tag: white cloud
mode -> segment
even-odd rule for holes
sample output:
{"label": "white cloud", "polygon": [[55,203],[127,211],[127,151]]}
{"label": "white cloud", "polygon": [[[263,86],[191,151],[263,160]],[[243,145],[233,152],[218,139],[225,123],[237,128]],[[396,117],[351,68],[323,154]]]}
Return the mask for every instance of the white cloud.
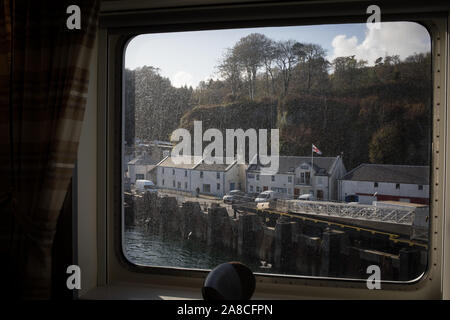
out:
{"label": "white cloud", "polygon": [[171,82],[174,87],[182,87],[186,85],[189,87],[190,86],[195,86],[194,81],[194,77],[189,73],[184,71],[180,71],[176,73],[171,77],[170,78]]}
{"label": "white cloud", "polygon": [[342,34],[335,37],[332,41],[333,52],[328,58],[331,62],[335,57],[355,55],[355,59],[360,59],[367,60],[369,65],[373,65],[375,60],[380,57],[384,57],[387,55],[398,55],[403,59],[415,53],[422,53],[430,51],[430,38],[426,29],[419,24],[408,22],[387,22],[381,24],[381,28],[378,30],[374,28],[366,28],[365,39],[359,44],[356,36],[348,37]]}

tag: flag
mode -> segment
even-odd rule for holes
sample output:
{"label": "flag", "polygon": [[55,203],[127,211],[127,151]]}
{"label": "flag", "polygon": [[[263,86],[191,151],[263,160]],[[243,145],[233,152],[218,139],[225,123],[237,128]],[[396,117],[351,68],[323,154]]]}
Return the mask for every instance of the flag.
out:
{"label": "flag", "polygon": [[313,144],[312,145],[312,152],[314,152],[320,155],[323,153]]}

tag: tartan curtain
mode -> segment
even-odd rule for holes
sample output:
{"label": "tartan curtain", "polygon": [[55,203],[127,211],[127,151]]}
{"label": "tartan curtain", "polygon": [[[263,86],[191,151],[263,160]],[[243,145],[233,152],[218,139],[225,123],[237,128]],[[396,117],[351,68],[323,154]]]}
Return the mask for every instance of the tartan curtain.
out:
{"label": "tartan curtain", "polygon": [[[0,199],[2,206],[2,222],[9,213],[11,217],[8,236],[8,247],[12,287],[16,297],[27,299],[45,299],[50,297],[51,279],[51,251],[58,218],[73,172],[86,102],[89,74],[89,64],[93,49],[97,28],[99,1],[75,0],[46,1],[26,0],[2,0],[0,6],[0,178],[2,182],[0,188]],[[66,12],[68,5],[78,5],[81,13],[81,29],[68,30],[66,23],[71,14]]]}

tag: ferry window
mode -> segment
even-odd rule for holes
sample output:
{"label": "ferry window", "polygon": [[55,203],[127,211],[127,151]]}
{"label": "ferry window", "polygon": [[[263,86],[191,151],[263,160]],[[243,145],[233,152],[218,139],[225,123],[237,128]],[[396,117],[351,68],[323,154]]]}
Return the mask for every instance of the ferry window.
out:
{"label": "ferry window", "polygon": [[[148,173],[148,178],[156,187],[142,197],[131,184],[123,184],[126,194],[123,212],[128,218],[123,228],[123,253],[130,263],[151,267],[210,269],[225,261],[242,261],[257,273],[287,276],[310,276],[367,279],[367,267],[374,264],[381,268],[381,280],[404,281],[415,279],[425,272],[427,265],[430,194],[417,190],[430,190],[432,94],[431,41],[426,28],[416,22],[382,22],[380,29],[370,28],[365,24],[318,25],[142,34],[131,39],[124,51],[124,159],[137,159],[134,167],[123,165],[123,181],[139,171]],[[179,191],[164,184],[164,167],[170,167]],[[246,216],[248,234],[236,231]],[[237,184],[242,193],[229,193]],[[271,206],[261,206],[259,202],[269,202]],[[281,241],[278,235],[289,234]]]}

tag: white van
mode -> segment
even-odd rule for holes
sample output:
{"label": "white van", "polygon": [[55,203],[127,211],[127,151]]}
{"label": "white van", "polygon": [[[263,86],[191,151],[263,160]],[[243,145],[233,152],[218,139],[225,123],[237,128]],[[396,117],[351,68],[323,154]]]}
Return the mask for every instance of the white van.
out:
{"label": "white van", "polygon": [[274,200],[286,198],[286,196],[280,193],[276,192],[272,190],[268,190],[260,193],[255,200],[256,203],[264,202],[268,202]]}
{"label": "white van", "polygon": [[157,192],[157,190],[155,185],[152,181],[148,180],[136,180],[135,187],[137,191],[144,192]]}
{"label": "white van", "polygon": [[313,196],[315,195],[309,194],[303,194],[299,196],[298,199],[299,200],[315,201],[317,199]]}

